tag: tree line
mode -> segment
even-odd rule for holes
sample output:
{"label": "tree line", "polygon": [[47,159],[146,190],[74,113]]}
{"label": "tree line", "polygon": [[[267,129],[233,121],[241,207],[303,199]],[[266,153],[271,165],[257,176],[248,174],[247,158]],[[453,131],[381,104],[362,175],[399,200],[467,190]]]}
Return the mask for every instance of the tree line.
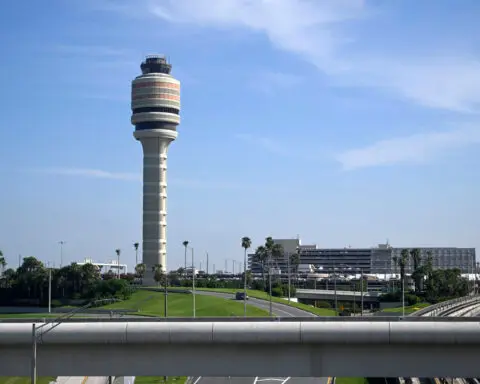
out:
{"label": "tree line", "polygon": [[111,271],[101,276],[99,268],[89,263],[81,265],[74,263],[58,269],[48,268],[39,260],[32,256],[25,257],[19,268],[6,268],[7,264],[2,254],[0,260],[1,275],[0,282],[0,305],[47,305],[49,298],[49,284],[51,280],[51,297],[53,306],[67,304],[73,301],[81,302],[87,300],[94,300],[115,297],[126,299],[131,294],[130,283],[134,278],[134,276],[121,275],[119,280]]}
{"label": "tree line", "polygon": [[[405,287],[407,280],[406,270],[410,259],[412,267],[411,279],[414,285],[413,291],[406,288],[407,292],[406,298],[409,304],[414,304],[421,300],[434,303],[459,297],[465,296],[476,287],[470,285],[469,280],[461,276],[461,271],[459,268],[447,269],[433,269],[433,256],[431,251],[427,251],[426,257],[422,259],[420,249],[416,248],[413,249],[402,249],[400,257],[393,256],[392,259],[396,274],[398,266],[400,274],[400,281]],[[400,298],[402,287],[397,285],[394,293],[386,296],[382,299],[392,298]]]}

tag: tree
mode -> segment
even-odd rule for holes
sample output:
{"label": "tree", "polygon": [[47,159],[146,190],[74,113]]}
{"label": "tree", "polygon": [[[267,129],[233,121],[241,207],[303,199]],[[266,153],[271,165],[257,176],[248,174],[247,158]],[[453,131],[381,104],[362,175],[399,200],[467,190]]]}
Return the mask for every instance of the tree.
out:
{"label": "tree", "polygon": [[135,271],[138,277],[142,279],[143,279],[144,276],[146,271],[146,264],[142,263],[135,265]]}
{"label": "tree", "polygon": [[244,268],[246,271],[247,267],[247,251],[251,246],[252,243],[250,238],[248,237],[243,237],[241,240],[241,245],[244,250]]}
{"label": "tree", "polygon": [[412,260],[413,266],[412,279],[414,280],[415,286],[415,292],[417,293],[421,291],[422,289],[422,282],[425,275],[425,272],[421,265],[421,253],[420,249],[416,248],[415,248],[410,251],[410,256]]}
{"label": "tree", "polygon": [[156,265],[152,266],[152,271],[154,275],[154,279],[159,285],[161,281],[162,281],[164,276],[162,264],[154,264]]}
{"label": "tree", "polygon": [[265,246],[258,246],[255,251],[253,259],[253,262],[261,266],[262,276],[262,277],[264,284],[266,279],[265,274],[266,265],[268,258],[268,254],[267,250]]}
{"label": "tree", "polygon": [[300,262],[300,256],[298,252],[297,252],[290,254],[290,264],[292,268],[293,266],[293,271],[296,277],[298,274],[298,270]]}
{"label": "tree", "polygon": [[407,249],[402,249],[400,258],[398,261],[398,265],[400,269],[400,273],[401,281],[404,283],[406,271],[406,267],[408,262],[409,256],[409,250]]}
{"label": "tree", "polygon": [[7,264],[7,263],[2,251],[0,249],[0,276],[3,276],[4,271]]}
{"label": "tree", "polygon": [[284,257],[284,252],[283,247],[279,244],[275,244],[271,236],[265,239],[265,245],[257,247],[254,257],[254,261],[262,266],[262,275],[265,285],[265,270],[268,265],[268,275],[270,280],[270,275],[272,267],[272,261],[278,266],[278,260]]}

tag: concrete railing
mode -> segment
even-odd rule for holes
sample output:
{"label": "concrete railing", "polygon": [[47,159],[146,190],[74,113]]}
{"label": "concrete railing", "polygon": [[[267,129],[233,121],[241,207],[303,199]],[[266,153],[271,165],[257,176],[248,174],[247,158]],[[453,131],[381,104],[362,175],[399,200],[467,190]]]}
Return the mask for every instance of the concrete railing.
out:
{"label": "concrete railing", "polygon": [[[412,321],[392,322],[365,321],[361,322],[281,322],[261,323],[255,322],[233,323],[214,322],[204,323],[77,323],[67,323],[60,326],[45,325],[46,332],[41,336],[41,345],[96,345],[100,344],[121,345],[142,343],[159,345],[166,344],[233,344],[347,344],[351,345],[360,344],[421,344],[425,343],[446,345],[451,344],[480,345],[479,321],[466,322],[442,321],[440,317],[435,323],[429,323]],[[0,346],[17,345],[32,345],[31,324],[0,324]]]}
{"label": "concrete railing", "polygon": [[[38,376],[60,375],[71,376],[139,375],[150,376],[232,376],[355,377],[476,377],[480,357],[480,341],[479,322],[448,321],[424,322],[405,320],[399,322],[357,321],[329,322],[241,322],[115,323],[65,323],[44,334],[37,344]],[[31,324],[0,324],[0,372],[6,376],[28,376],[32,347]]]}
{"label": "concrete railing", "polygon": [[438,303],[422,309],[411,314],[410,316],[418,317],[421,316],[439,316],[441,312],[459,306],[465,305],[469,303],[473,305],[473,304],[480,303],[480,295],[473,296],[468,296],[450,300]]}

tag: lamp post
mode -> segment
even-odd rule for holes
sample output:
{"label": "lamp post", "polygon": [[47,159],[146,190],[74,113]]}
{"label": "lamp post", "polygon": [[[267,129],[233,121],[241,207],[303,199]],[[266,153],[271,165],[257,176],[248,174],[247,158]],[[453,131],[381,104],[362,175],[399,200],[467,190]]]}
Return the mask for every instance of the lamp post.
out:
{"label": "lamp post", "polygon": [[338,310],[337,295],[336,274],[336,267],[334,262],[334,293],[335,311],[338,316]]}
{"label": "lamp post", "polygon": [[49,268],[49,277],[48,294],[48,312],[50,315],[51,311],[51,307],[52,289],[52,270],[53,269]]}
{"label": "lamp post", "polygon": [[364,304],[364,284],[363,269],[361,269],[361,315],[363,318]]}
{"label": "lamp post", "polygon": [[[103,302],[111,302],[122,301],[118,299],[113,298],[111,299],[104,299],[96,300],[82,307],[73,310],[58,317],[51,322],[45,323],[39,326],[35,323],[32,324],[32,332],[31,336],[32,342],[31,369],[31,384],[36,384],[37,380],[37,375],[36,371],[37,363],[37,348],[39,340],[41,341],[44,334],[46,334],[61,324],[62,324],[63,320],[67,320],[76,314],[81,312],[87,309],[93,305]],[[42,332],[42,329],[48,325],[51,327]]]}
{"label": "lamp post", "polygon": [[272,299],[272,265],[271,267],[272,259],[272,254],[273,253],[269,252],[269,316],[272,317],[273,310]]}
{"label": "lamp post", "polygon": [[60,246],[60,268],[64,267],[63,266],[63,246],[66,242],[62,240],[63,241],[59,241],[58,243]]}
{"label": "lamp post", "polygon": [[290,254],[287,254],[287,269],[288,287],[288,302],[290,305],[291,297],[291,288],[290,271]]}
{"label": "lamp post", "polygon": [[196,316],[196,306],[195,287],[195,275],[194,256],[194,249],[195,248],[191,247],[191,251],[192,269],[192,285],[193,305],[193,318],[197,317]]}

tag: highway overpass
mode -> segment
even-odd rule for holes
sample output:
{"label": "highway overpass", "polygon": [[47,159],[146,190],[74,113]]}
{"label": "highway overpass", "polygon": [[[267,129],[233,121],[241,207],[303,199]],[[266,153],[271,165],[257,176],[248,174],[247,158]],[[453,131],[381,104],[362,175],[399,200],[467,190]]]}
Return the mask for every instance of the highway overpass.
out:
{"label": "highway overpass", "polygon": [[[44,331],[56,327],[41,337],[37,348],[37,372],[39,376],[192,376],[343,377],[477,377],[480,358],[480,321],[441,321],[407,321],[371,321],[367,318],[363,321],[355,321],[209,322],[116,322],[50,324],[43,327]],[[29,376],[32,351],[32,325],[24,323],[1,323],[0,328],[0,372],[5,376]]]}
{"label": "highway overpass", "polygon": [[[356,301],[359,305],[361,300],[362,295],[361,291],[341,291],[327,290],[303,289],[297,289],[295,295],[298,300],[302,302],[321,300],[330,301],[335,299],[336,294],[338,302],[345,301]],[[363,299],[365,304],[375,303],[379,303],[379,297],[383,294],[379,292],[363,292]]]}

